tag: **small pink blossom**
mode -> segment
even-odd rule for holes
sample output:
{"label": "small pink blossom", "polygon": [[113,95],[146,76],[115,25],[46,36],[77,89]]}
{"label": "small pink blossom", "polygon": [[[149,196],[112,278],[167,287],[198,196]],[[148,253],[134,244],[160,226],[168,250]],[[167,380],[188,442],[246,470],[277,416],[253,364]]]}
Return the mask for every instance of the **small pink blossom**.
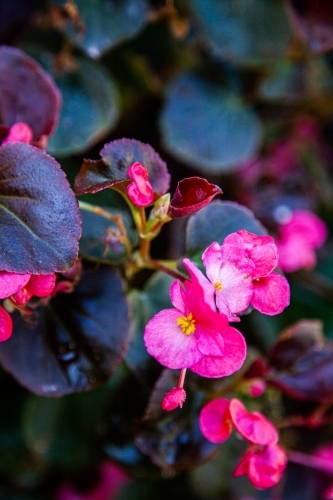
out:
{"label": "small pink blossom", "polygon": [[232,374],[242,366],[246,355],[246,342],[239,331],[229,326],[226,316],[217,312],[213,303],[206,295],[197,277],[198,268],[188,259],[184,259],[183,263],[190,275],[191,281],[185,280],[184,289],[178,280],[172,283],[170,290],[170,297],[174,308],[160,311],[148,322],[144,334],[144,340],[148,353],[155,358],[163,365],[172,369],[190,368],[193,372],[206,377],[220,377]]}
{"label": "small pink blossom", "polygon": [[127,175],[134,181],[127,186],[127,193],[129,198],[133,204],[139,207],[144,207],[150,205],[154,200],[154,192],[152,187],[149,181],[148,172],[146,168],[140,163],[136,162],[128,168]]}
{"label": "small pink blossom", "polygon": [[7,311],[2,307],[0,305],[0,342],[6,341],[7,340],[11,337],[12,331],[12,321],[11,317]]}
{"label": "small pink blossom", "polygon": [[47,275],[31,275],[29,280],[25,287],[27,291],[34,295],[38,297],[45,297],[51,294],[55,286],[56,278],[55,273]]}
{"label": "small pink blossom", "polygon": [[262,447],[253,444],[243,455],[233,474],[235,477],[247,475],[250,481],[255,487],[260,489],[269,488],[278,483],[282,476],[287,464],[287,457],[285,451],[277,444],[273,444]]}
{"label": "small pink blossom", "polygon": [[166,411],[170,411],[178,407],[178,406],[181,408],[186,398],[186,393],[184,389],[179,387],[174,387],[176,388],[173,388],[167,393],[163,399],[162,404],[162,409]]}
{"label": "small pink blossom", "polygon": [[201,278],[201,283],[207,296],[215,295],[216,305],[220,311],[227,315],[229,321],[240,321],[235,315],[245,311],[249,305],[261,312],[268,315],[280,314],[289,304],[290,294],[289,284],[286,279],[274,270],[278,262],[278,251],[273,238],[269,236],[259,236],[244,230],[240,230],[226,237],[222,246],[215,242],[210,245],[203,254],[203,260],[210,283]]}
{"label": "small pink blossom", "polygon": [[199,424],[202,434],[210,441],[216,443],[222,443],[231,435],[233,423],[237,430],[248,442],[258,445],[269,445],[278,443],[278,433],[274,425],[263,415],[259,412],[248,412],[242,402],[235,398],[230,401],[223,398],[218,398],[211,401],[201,409],[199,420]]}
{"label": "small pink blossom", "polygon": [[199,425],[202,433],[206,439],[213,443],[222,443],[230,437],[233,428],[232,421],[229,409],[230,401],[223,398],[216,398],[205,405],[202,409],[199,416]]}
{"label": "small pink blossom", "polygon": [[2,142],[2,144],[4,144],[14,142],[22,142],[31,143],[33,139],[33,134],[32,130],[29,125],[23,122],[18,122],[16,123],[10,127],[8,135],[5,138]]}
{"label": "small pink blossom", "polygon": [[0,271],[0,299],[6,298],[17,292],[24,287],[29,280],[31,276],[30,274],[22,274],[12,273],[5,271]]}
{"label": "small pink blossom", "polygon": [[235,262],[231,260],[223,259],[223,253],[222,248],[216,241],[206,249],[202,256],[203,263],[206,269],[206,274],[212,285],[210,285],[213,293],[215,294],[216,305],[220,312],[226,314],[229,321],[240,321],[236,315],[246,310],[249,305],[253,292],[253,288],[251,276],[246,270],[238,268]]}
{"label": "small pink blossom", "polygon": [[285,222],[280,225],[279,230],[279,236],[277,243],[279,254],[279,264],[282,270],[288,272],[292,272],[302,268],[307,269],[312,269],[316,264],[316,255],[315,250],[323,245],[327,237],[327,228],[324,222],[318,217],[310,211],[306,210],[295,210]]}
{"label": "small pink blossom", "polygon": [[259,412],[248,412],[242,402],[235,398],[230,401],[230,405],[229,409],[232,421],[234,424],[238,432],[247,440],[252,443],[259,445],[269,445],[276,444],[279,438],[278,433],[275,427],[264,415]]}

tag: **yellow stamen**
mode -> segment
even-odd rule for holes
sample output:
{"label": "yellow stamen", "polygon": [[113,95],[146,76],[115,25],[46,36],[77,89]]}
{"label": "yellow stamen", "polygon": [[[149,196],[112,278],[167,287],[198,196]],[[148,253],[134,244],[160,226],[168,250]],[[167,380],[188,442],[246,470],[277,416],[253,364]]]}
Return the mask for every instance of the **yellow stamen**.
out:
{"label": "yellow stamen", "polygon": [[217,292],[221,292],[223,288],[222,283],[220,280],[217,280],[214,284],[215,287]]}
{"label": "yellow stamen", "polygon": [[187,317],[183,316],[177,319],[176,322],[178,326],[180,326],[181,329],[184,334],[189,335],[194,333],[196,328],[195,327],[195,319],[193,319],[193,316],[191,312]]}

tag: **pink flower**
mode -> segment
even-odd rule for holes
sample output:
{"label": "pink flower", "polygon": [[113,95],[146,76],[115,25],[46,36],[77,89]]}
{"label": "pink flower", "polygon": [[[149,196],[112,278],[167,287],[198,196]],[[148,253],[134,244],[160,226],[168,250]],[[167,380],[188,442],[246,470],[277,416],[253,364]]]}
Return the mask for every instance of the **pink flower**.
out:
{"label": "pink flower", "polygon": [[252,443],[259,445],[270,445],[278,443],[278,433],[274,425],[263,415],[259,412],[248,412],[242,402],[235,398],[231,400],[229,409],[232,420],[239,433],[247,440]]}
{"label": "pink flower", "polygon": [[230,401],[223,398],[216,398],[204,406],[201,411],[199,417],[199,425],[202,433],[206,439],[213,443],[222,443],[230,437],[233,428],[232,421],[229,409],[230,405]]}
{"label": "pink flower", "polygon": [[184,259],[183,263],[191,277],[191,281],[185,280],[184,289],[178,280],[172,283],[170,290],[170,297],[174,308],[162,310],[149,321],[144,332],[144,340],[148,353],[155,358],[163,365],[172,369],[190,368],[193,372],[206,377],[220,377],[232,374],[242,366],[246,355],[246,346],[244,338],[239,331],[229,326],[226,316],[217,312],[213,303],[206,294],[197,277],[198,269],[189,259]]}
{"label": "pink flower", "polygon": [[279,254],[279,264],[282,270],[288,272],[292,272],[302,268],[307,269],[312,269],[316,264],[316,255],[315,250],[323,245],[327,237],[327,228],[325,224],[321,219],[311,212],[306,210],[295,210],[285,222],[280,225],[279,232],[279,236],[277,243]]}
{"label": "pink flower", "polygon": [[253,307],[263,314],[272,315],[279,314],[289,305],[290,299],[290,290],[289,285],[285,277],[274,271],[278,261],[278,251],[273,238],[269,236],[259,236],[244,230],[240,230],[224,239],[222,252],[223,258],[230,262],[234,262],[238,268],[248,272],[252,278],[253,292],[250,303]]}
{"label": "pink flower", "polygon": [[167,393],[163,399],[162,404],[162,409],[166,411],[170,411],[178,407],[178,406],[181,408],[186,398],[186,393],[184,389],[179,387],[174,387],[176,388],[173,388]]}
{"label": "pink flower", "polygon": [[243,455],[236,469],[233,474],[236,477],[244,475],[247,475],[250,481],[255,487],[260,489],[265,488],[269,488],[278,483],[287,465],[287,459],[285,451],[277,444],[273,444],[262,447],[253,444]]}
{"label": "pink flower", "polygon": [[18,122],[16,123],[10,127],[8,135],[5,138],[2,142],[2,144],[4,144],[12,142],[22,142],[31,143],[33,139],[33,133],[30,127],[30,126],[23,122]]}
{"label": "pink flower", "polygon": [[0,271],[0,299],[6,298],[17,292],[26,285],[29,280],[31,276],[30,274],[22,274],[12,273],[5,271]]}
{"label": "pink flower", "polygon": [[136,162],[129,167],[127,171],[127,175],[134,181],[127,186],[127,193],[129,198],[133,204],[139,207],[144,207],[150,205],[154,200],[154,192],[152,187],[148,179],[148,172],[146,168],[140,163]]}
{"label": "pink flower", "polygon": [[269,236],[259,236],[244,230],[240,230],[226,237],[221,247],[216,241],[206,249],[202,256],[209,282],[198,269],[196,275],[202,286],[209,301],[215,296],[216,304],[221,313],[226,314],[229,321],[240,321],[236,315],[246,310],[250,304],[259,311],[268,315],[274,315],[282,312],[289,303],[290,297],[290,291],[288,281],[274,270],[278,262],[278,251],[273,238]]}
{"label": "pink flower", "polygon": [[9,339],[12,333],[12,320],[9,314],[4,308],[0,306],[0,343]]}
{"label": "pink flower", "polygon": [[23,287],[13,294],[13,298],[18,305],[22,305],[26,303],[33,296],[42,297],[46,297],[51,294],[55,287],[56,277],[55,273],[48,275],[29,275],[29,279],[27,283]]}
{"label": "pink flower", "polygon": [[250,300],[253,294],[253,288],[251,276],[248,272],[248,269],[244,270],[243,268],[239,269],[233,259],[229,260],[223,258],[223,249],[216,241],[206,249],[202,256],[203,263],[206,269],[206,273],[211,283],[205,286],[211,289],[211,293],[215,294],[216,305],[220,312],[227,316],[229,321],[241,321],[235,314],[243,312],[249,306]]}
{"label": "pink flower", "polygon": [[237,430],[248,442],[258,445],[270,445],[278,443],[278,433],[274,425],[263,415],[259,412],[248,412],[242,402],[235,398],[230,401],[223,398],[218,398],[209,402],[201,411],[199,417],[199,424],[202,434],[210,441],[216,443],[222,443],[231,435],[233,423]]}

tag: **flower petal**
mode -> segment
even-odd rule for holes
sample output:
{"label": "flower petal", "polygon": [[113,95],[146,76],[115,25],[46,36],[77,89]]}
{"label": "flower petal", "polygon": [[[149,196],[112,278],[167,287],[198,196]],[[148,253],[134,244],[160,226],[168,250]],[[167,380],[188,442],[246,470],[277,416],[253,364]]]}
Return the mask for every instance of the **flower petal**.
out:
{"label": "flower petal", "polygon": [[269,445],[276,444],[279,438],[278,433],[275,427],[265,416],[258,412],[249,413],[241,401],[235,398],[230,401],[230,414],[233,422],[238,431],[244,438],[253,443],[259,445]]}
{"label": "flower petal", "polygon": [[202,408],[199,417],[199,425],[202,433],[206,439],[213,443],[221,443],[230,437],[232,430],[232,422],[229,410],[229,406],[230,402],[226,399],[222,398],[218,398],[211,401]]}
{"label": "flower petal", "polygon": [[273,271],[269,276],[261,278],[258,280],[253,281],[253,295],[251,299],[251,305],[263,314],[272,315],[281,313],[290,303],[290,290],[288,282],[285,277]]}
{"label": "flower petal", "polygon": [[176,323],[177,319],[181,317],[181,313],[175,309],[165,309],[156,314],[147,324],[144,333],[144,340],[148,353],[159,361],[162,365],[172,369],[188,368],[197,363],[202,357],[202,355],[197,346],[197,342],[195,334],[186,335]]}
{"label": "flower petal", "polygon": [[29,274],[22,274],[12,273],[4,271],[0,271],[0,299],[6,298],[15,293],[25,286],[29,280],[31,275]]}

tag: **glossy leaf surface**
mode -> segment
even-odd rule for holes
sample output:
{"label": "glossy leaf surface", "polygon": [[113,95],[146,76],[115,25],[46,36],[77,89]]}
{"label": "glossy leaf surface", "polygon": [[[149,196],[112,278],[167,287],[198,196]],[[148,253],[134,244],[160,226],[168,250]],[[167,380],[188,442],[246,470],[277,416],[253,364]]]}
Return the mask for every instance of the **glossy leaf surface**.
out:
{"label": "glossy leaf surface", "polygon": [[59,91],[51,77],[30,57],[19,49],[12,47],[0,46],[0,121],[5,125],[10,126],[17,122],[25,122],[33,129],[34,139],[37,140],[43,135],[49,136],[55,129],[58,119],[61,103],[61,96]]}
{"label": "glossy leaf surface", "polygon": [[50,140],[48,150],[51,154],[60,157],[64,157],[81,152],[97,142],[111,130],[116,123],[119,115],[118,93],[114,81],[101,65],[89,59],[80,57],[75,60],[76,67],[71,71],[65,71],[55,78],[57,84],[63,96],[63,103],[58,128]]}
{"label": "glossy leaf surface", "polygon": [[245,207],[233,202],[223,202],[219,200],[215,200],[199,212],[191,217],[188,222],[186,232],[186,244],[187,252],[192,255],[205,250],[211,243],[215,241],[221,244],[228,235],[241,229],[245,229],[250,232],[260,235],[266,234],[266,230],[254,216],[252,212]]}
{"label": "glossy leaf surface", "polygon": [[12,272],[23,273],[46,274],[64,271],[73,264],[77,256],[78,248],[78,242],[81,232],[80,226],[81,222],[76,200],[67,180],[58,163],[41,150],[24,143],[10,143],[0,147],[0,225],[1,229],[0,252],[0,269]]}
{"label": "glossy leaf surface", "polygon": [[160,123],[164,145],[175,157],[190,166],[203,173],[220,173],[237,169],[237,164],[250,158],[257,151],[261,138],[261,125],[255,114],[237,95],[215,83],[206,81],[193,74],[183,74],[171,83],[168,88],[166,102],[161,116]]}
{"label": "glossy leaf surface", "polygon": [[233,58],[242,63],[248,64],[259,63],[266,63],[270,64],[280,56],[287,47],[290,37],[290,29],[286,13],[282,2],[275,0],[267,2],[266,0],[207,0],[203,3],[199,0],[190,0],[202,25],[203,33],[215,54],[225,59]]}
{"label": "glossy leaf surface", "polygon": [[119,139],[106,144],[100,153],[102,159],[97,161],[88,160],[84,160],[80,171],[75,180],[75,187],[77,194],[94,193],[106,188],[111,187],[116,183],[120,181],[130,181],[126,171],[133,163],[138,162],[143,164],[147,170],[149,175],[149,180],[155,193],[163,194],[169,189],[170,177],[165,163],[151,146],[134,139]]}
{"label": "glossy leaf surface", "polygon": [[122,283],[115,269],[101,266],[97,269],[88,267],[74,292],[70,294],[58,294],[48,305],[37,310],[27,324],[18,313],[13,314],[14,334],[9,341],[2,343],[0,347],[0,361],[4,368],[8,371],[24,386],[34,393],[47,396],[57,396],[90,389],[106,381],[112,374],[124,356],[128,339],[129,327],[126,297],[122,289]]}
{"label": "glossy leaf surface", "polygon": [[333,397],[332,379],[333,375],[333,342],[326,339],[323,334],[321,321],[315,320],[303,320],[293,325],[282,333],[272,348],[269,354],[269,362],[270,372],[268,375],[268,381],[282,390],[291,396],[302,399],[324,403],[333,403]]}
{"label": "glossy leaf surface", "polygon": [[103,52],[118,44],[124,40],[134,36],[144,25],[146,19],[147,9],[146,0],[77,0],[76,4],[78,8],[81,19],[84,25],[84,31],[75,33],[74,29],[67,30],[70,35],[76,43],[84,49],[90,57],[97,58],[101,56]]}

